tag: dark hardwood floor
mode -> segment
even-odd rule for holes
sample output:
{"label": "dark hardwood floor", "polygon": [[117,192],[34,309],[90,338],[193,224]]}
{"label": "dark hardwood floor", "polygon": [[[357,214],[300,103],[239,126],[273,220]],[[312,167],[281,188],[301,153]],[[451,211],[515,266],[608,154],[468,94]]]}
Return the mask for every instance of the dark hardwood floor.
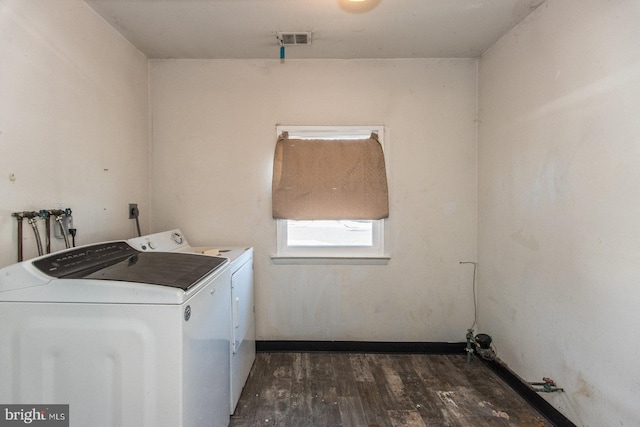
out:
{"label": "dark hardwood floor", "polygon": [[552,425],[489,369],[476,359],[467,365],[465,355],[378,354],[344,353],[315,353],[259,353],[230,424],[231,427],[253,426],[319,427],[323,426],[366,427],[432,426],[520,426],[540,427]]}

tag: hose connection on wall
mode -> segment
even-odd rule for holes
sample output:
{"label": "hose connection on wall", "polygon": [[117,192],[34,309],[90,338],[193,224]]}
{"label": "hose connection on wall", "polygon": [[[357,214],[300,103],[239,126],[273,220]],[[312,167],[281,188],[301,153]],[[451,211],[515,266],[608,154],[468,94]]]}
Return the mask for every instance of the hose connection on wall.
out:
{"label": "hose connection on wall", "polygon": [[531,389],[536,392],[552,393],[553,392],[563,392],[564,390],[563,388],[557,387],[555,381],[552,379],[547,377],[543,377],[542,382],[529,382],[527,383]]}
{"label": "hose connection on wall", "polygon": [[[11,213],[13,217],[16,217],[17,221],[18,251],[17,257],[19,262],[23,260],[23,220],[27,218],[27,223],[32,227],[39,257],[47,253],[51,253],[51,219],[58,226],[54,228],[56,238],[63,239],[67,250],[71,247],[68,236],[72,235],[73,247],[75,247],[75,240],[76,230],[73,225],[72,211],[69,207],[65,209],[42,209],[38,211],[24,211]],[[38,225],[38,221],[44,221],[45,225],[45,247],[43,247],[40,231]]]}

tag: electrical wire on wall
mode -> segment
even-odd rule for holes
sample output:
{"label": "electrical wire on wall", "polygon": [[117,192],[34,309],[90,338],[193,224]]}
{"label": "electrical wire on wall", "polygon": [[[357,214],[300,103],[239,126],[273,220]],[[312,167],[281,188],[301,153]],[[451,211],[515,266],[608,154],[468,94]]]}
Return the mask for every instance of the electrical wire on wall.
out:
{"label": "electrical wire on wall", "polygon": [[140,227],[139,218],[139,211],[137,203],[130,203],[129,206],[129,219],[134,219],[138,235],[138,238],[142,236]]}
{"label": "electrical wire on wall", "polygon": [[280,48],[280,62],[283,63],[285,62],[285,48],[284,39],[282,36],[276,35],[276,40],[277,38]]}
{"label": "electrical wire on wall", "polygon": [[476,262],[466,261],[461,261],[460,264],[473,264],[473,271],[472,290],[473,294],[474,312],[474,319],[473,323],[469,329],[473,330],[477,324],[477,308],[476,285],[476,278],[477,264]]}
{"label": "electrical wire on wall", "polygon": [[474,330],[477,324],[477,306],[476,283],[477,263],[469,261],[461,261],[460,264],[474,264],[472,285],[474,308],[474,320],[472,326],[467,331],[466,337],[467,339],[467,345],[466,349],[467,353],[467,364],[471,363],[471,356],[474,352],[484,359],[494,361],[497,359],[497,354],[495,348],[491,346],[493,341],[490,335],[483,333],[475,335]]}

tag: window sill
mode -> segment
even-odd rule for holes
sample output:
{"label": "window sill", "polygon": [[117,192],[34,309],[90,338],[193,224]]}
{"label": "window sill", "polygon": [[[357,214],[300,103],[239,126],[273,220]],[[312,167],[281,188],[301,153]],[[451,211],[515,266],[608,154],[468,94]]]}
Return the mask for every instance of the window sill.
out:
{"label": "window sill", "polygon": [[390,255],[382,256],[360,257],[351,257],[347,256],[341,257],[304,256],[290,256],[272,255],[271,260],[274,265],[387,265],[390,259]]}

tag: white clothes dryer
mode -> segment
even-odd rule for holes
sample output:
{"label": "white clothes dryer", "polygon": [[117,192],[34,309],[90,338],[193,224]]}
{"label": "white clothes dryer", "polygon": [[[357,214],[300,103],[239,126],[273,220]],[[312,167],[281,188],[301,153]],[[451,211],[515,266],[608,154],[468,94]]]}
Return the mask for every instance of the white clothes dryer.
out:
{"label": "white clothes dryer", "polygon": [[129,244],[140,251],[147,252],[171,252],[192,253],[224,257],[230,260],[231,294],[230,304],[231,308],[230,350],[230,414],[234,413],[242,391],[254,362],[256,353],[253,264],[253,247],[231,247],[225,248],[203,247],[192,247],[180,229],[175,229],[127,240]]}

